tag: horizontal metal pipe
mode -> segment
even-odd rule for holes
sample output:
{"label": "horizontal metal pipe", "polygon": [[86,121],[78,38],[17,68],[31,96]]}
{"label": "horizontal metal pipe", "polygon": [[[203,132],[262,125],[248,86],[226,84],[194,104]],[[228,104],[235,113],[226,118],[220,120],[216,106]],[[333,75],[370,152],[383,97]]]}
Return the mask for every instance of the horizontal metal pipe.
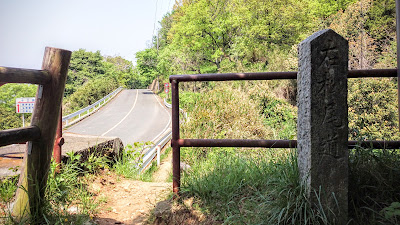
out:
{"label": "horizontal metal pipe", "polygon": [[297,146],[297,140],[257,140],[235,139],[179,139],[177,142],[180,147],[254,147],[277,148],[293,148]]}
{"label": "horizontal metal pipe", "polygon": [[365,148],[384,149],[400,149],[400,141],[361,141],[363,142],[355,141],[349,141],[349,145],[348,143],[349,149],[357,147],[357,146]]}
{"label": "horizontal metal pipe", "polygon": [[0,147],[12,144],[23,143],[23,142],[32,141],[39,139],[41,137],[41,133],[40,129],[36,126],[31,126],[29,127],[12,129],[4,130],[0,130]]}
{"label": "horizontal metal pipe", "polygon": [[370,70],[350,70],[348,73],[348,78],[359,78],[378,77],[397,77],[397,70],[395,69],[372,69]]}
{"label": "horizontal metal pipe", "polygon": [[297,75],[297,72],[258,72],[254,73],[235,73],[213,74],[206,74],[184,75],[170,75],[170,80],[171,84],[174,79],[179,82],[200,81],[218,81],[241,80],[262,80],[285,79],[296,79]]}
{"label": "horizontal metal pipe", "polygon": [[[254,140],[232,139],[178,139],[177,144],[181,147],[251,147],[274,148],[297,148],[297,140]],[[377,149],[400,149],[400,141],[365,141],[361,142],[355,141],[349,141],[348,146],[350,149],[358,146],[367,148],[371,147]]]}
{"label": "horizontal metal pipe", "polygon": [[[213,74],[206,74],[184,75],[170,75],[170,82],[172,83],[173,79],[179,82],[204,81],[221,81],[244,80],[264,80],[287,79],[297,79],[297,72],[259,72],[255,73],[235,73]],[[397,73],[396,69],[375,69],[371,70],[352,70],[348,72],[348,78],[376,77],[397,77]]]}
{"label": "horizontal metal pipe", "polygon": [[40,84],[44,84],[48,83],[51,79],[50,75],[47,71],[41,70],[24,69],[16,68],[4,67],[0,67],[0,83],[21,83]]}

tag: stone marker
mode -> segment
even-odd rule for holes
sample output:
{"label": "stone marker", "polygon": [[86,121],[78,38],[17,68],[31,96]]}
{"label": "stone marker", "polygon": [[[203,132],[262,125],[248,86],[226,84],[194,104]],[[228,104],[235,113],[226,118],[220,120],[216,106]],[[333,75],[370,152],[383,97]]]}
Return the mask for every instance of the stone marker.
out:
{"label": "stone marker", "polygon": [[[299,44],[299,71],[297,79],[298,85],[298,164],[301,178],[308,188],[308,195],[313,204],[317,207],[319,199],[329,219],[335,224],[346,224],[348,215],[348,118],[347,95],[348,53],[348,41],[330,29],[316,32]],[[336,216],[329,214],[330,209]]]}

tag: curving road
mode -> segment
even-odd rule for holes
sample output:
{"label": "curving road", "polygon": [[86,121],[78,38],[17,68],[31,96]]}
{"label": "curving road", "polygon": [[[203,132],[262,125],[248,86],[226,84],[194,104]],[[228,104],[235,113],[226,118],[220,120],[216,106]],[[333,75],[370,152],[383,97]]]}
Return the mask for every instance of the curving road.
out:
{"label": "curving road", "polygon": [[143,142],[150,141],[155,142],[170,127],[171,121],[171,117],[169,112],[162,103],[162,102],[154,93],[149,90],[143,89],[130,89],[128,90],[124,90],[120,93],[111,101],[97,112],[87,118],[67,129],[66,132],[87,135],[118,137],[123,141],[124,145],[136,142]]}

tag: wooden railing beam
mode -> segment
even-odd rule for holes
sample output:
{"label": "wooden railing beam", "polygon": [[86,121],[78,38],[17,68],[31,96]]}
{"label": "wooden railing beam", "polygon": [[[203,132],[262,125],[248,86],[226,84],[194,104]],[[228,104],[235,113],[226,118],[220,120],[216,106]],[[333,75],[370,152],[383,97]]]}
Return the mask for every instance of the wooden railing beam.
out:
{"label": "wooden railing beam", "polygon": [[21,83],[42,84],[46,84],[51,81],[51,77],[50,75],[47,71],[43,70],[22,69],[18,68],[2,67],[0,67],[0,84],[3,83]]}
{"label": "wooden railing beam", "polygon": [[40,130],[37,126],[30,126],[30,127],[11,129],[5,130],[1,130],[0,133],[0,147],[8,145],[13,144],[23,143],[29,141],[33,141],[39,139],[41,135]]}

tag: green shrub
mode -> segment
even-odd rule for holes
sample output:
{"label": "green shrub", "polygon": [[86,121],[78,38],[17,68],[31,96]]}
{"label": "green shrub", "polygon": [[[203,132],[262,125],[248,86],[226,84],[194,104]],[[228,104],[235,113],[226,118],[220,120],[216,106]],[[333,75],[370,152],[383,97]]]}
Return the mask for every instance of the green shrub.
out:
{"label": "green shrub", "polygon": [[266,96],[263,100],[262,113],[265,118],[265,124],[274,132],[273,139],[295,139],[297,131],[297,108],[293,106],[285,100],[276,98],[271,96]]}
{"label": "green shrub", "polygon": [[189,119],[182,126],[182,136],[186,138],[215,138],[219,139],[228,138],[238,138],[259,139],[267,136],[268,132],[263,125],[263,121],[259,113],[257,106],[253,100],[249,99],[247,94],[240,90],[232,90],[226,86],[222,85],[215,88],[204,93],[183,93],[181,100],[182,102],[181,107],[187,111]]}
{"label": "green shrub", "polygon": [[71,113],[75,111],[83,108],[94,103],[108,94],[115,90],[119,86],[118,82],[115,78],[111,77],[101,77],[93,80],[87,81],[84,85],[80,87],[71,95],[68,98],[64,108],[67,108],[65,113]]}
{"label": "green shrub", "polygon": [[139,177],[139,173],[143,162],[142,161],[143,154],[142,153],[144,149],[148,147],[151,143],[141,143],[137,142],[133,144],[133,146],[128,144],[119,158],[118,158],[113,167],[116,173],[123,176],[127,178],[133,178],[135,179]]}
{"label": "green shrub", "polygon": [[349,139],[376,139],[397,140],[400,138],[399,134],[397,100],[397,85],[395,79],[379,78],[359,79],[350,79],[349,82],[348,100],[349,112]]}

